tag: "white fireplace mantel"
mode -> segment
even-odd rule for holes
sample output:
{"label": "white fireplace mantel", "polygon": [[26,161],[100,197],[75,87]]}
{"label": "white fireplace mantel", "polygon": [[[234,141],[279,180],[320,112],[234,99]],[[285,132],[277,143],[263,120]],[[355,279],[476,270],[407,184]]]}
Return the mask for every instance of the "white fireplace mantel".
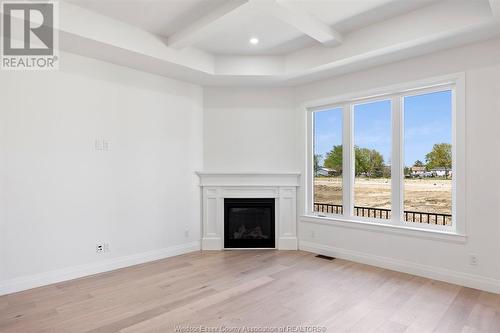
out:
{"label": "white fireplace mantel", "polygon": [[297,233],[296,212],[297,188],[299,184],[300,172],[284,172],[280,173],[270,172],[197,172],[202,190],[202,250],[220,250],[224,249],[223,237],[224,233],[224,198],[275,198],[275,220],[276,248],[282,250],[297,250]]}

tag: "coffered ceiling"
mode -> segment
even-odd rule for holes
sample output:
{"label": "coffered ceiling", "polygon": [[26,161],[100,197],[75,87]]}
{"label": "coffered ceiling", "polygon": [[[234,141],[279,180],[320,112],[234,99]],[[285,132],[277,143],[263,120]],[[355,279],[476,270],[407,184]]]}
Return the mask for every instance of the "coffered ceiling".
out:
{"label": "coffered ceiling", "polygon": [[[344,73],[439,50],[499,36],[500,26],[499,0],[63,0],[60,4],[60,48],[64,50],[167,76],[207,85],[294,85],[324,77]],[[258,38],[258,44],[250,44],[250,38]]]}

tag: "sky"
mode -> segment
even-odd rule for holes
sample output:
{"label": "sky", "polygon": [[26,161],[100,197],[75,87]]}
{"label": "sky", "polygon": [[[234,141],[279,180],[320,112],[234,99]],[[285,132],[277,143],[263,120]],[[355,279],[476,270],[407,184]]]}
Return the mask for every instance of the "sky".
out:
{"label": "sky", "polygon": [[[404,156],[405,166],[412,166],[417,159],[425,163],[425,155],[431,151],[434,144],[439,143],[451,143],[451,128],[452,124],[451,117],[452,111],[450,90],[428,94],[404,97]],[[391,154],[391,100],[383,100],[354,106],[354,144],[362,148],[377,149],[383,156],[386,164],[390,164]],[[321,154],[324,158],[331,147],[342,144],[342,108],[337,108],[315,113],[315,154]]]}

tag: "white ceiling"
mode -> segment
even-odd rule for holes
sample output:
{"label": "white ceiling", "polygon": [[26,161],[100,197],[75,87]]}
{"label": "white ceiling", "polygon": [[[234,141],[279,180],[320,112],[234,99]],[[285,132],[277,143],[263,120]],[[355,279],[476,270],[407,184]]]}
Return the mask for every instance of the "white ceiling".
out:
{"label": "white ceiling", "polygon": [[163,37],[167,37],[191,22],[198,19],[208,12],[228,1],[229,0],[63,0],[90,10],[122,21]]}
{"label": "white ceiling", "polygon": [[[70,51],[165,75],[170,73],[182,79],[210,84],[252,83],[295,84],[303,78],[313,79],[322,75],[340,73],[378,64],[391,59],[400,59],[489,38],[500,35],[499,0],[62,0],[61,5],[61,47]],[[251,37],[259,37],[259,45],[252,45],[248,42]]]}
{"label": "white ceiling", "polygon": [[364,14],[369,14],[364,17],[366,21],[369,17],[374,18],[365,23],[365,25],[371,24],[379,19],[409,11],[437,2],[438,0],[285,0],[288,2],[308,11],[327,24],[334,26],[352,19]]}
{"label": "white ceiling", "polygon": [[[242,6],[236,10],[224,16],[220,25],[193,45],[197,48],[215,54],[232,55],[280,55],[295,51],[314,44],[315,41],[296,28],[253,6]],[[235,0],[64,0],[84,8],[116,19],[135,26],[162,37],[167,38],[188,26],[208,13],[225,4]],[[438,0],[282,0],[282,3],[287,3],[306,13],[310,14],[320,21],[343,32],[351,31],[381,20],[387,17],[410,11],[437,1]],[[257,36],[260,41],[259,45],[251,45],[247,42],[253,36]],[[264,3],[275,0],[257,0]]]}
{"label": "white ceiling", "polygon": [[[224,25],[220,29],[208,34],[201,40],[193,45],[205,51],[216,54],[232,55],[278,55],[287,53],[298,50],[310,45],[314,44],[314,40],[306,36],[299,30],[275,18],[268,14],[251,7],[246,7],[243,15],[229,15],[224,18]],[[249,44],[249,38],[256,37],[261,41],[256,45]]]}

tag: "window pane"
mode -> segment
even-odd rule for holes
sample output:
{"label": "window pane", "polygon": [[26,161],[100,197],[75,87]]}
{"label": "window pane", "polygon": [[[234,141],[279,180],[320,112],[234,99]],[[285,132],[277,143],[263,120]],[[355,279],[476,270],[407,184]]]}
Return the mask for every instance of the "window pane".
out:
{"label": "window pane", "polygon": [[390,219],[391,215],[391,168],[390,170],[392,145],[391,100],[384,100],[375,102],[363,104],[354,105],[354,155],[355,159],[354,206],[353,214],[357,216],[381,219]]}
{"label": "window pane", "polygon": [[448,90],[441,92],[405,97],[404,102],[404,163],[405,167],[404,198],[404,220],[410,222],[444,225],[451,225],[452,221],[452,151],[451,147],[452,137],[452,92]]}
{"label": "window pane", "polygon": [[342,214],[342,137],[342,125],[343,121],[342,108],[336,108],[331,110],[315,112],[314,115],[314,191],[313,198],[314,204],[313,210],[317,212],[335,214]]}

